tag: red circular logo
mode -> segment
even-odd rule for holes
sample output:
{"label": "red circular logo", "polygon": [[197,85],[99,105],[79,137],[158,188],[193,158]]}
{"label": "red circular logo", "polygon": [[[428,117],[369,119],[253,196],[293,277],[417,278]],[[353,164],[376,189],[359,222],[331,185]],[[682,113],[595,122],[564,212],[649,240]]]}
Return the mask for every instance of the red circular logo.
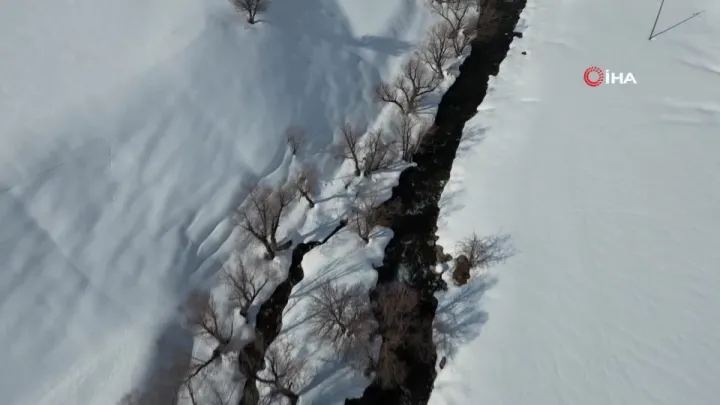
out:
{"label": "red circular logo", "polygon": [[[592,87],[596,87],[603,83],[605,75],[603,71],[599,68],[595,66],[592,66],[585,70],[584,75],[584,80],[587,85]],[[594,79],[590,76],[598,76]]]}

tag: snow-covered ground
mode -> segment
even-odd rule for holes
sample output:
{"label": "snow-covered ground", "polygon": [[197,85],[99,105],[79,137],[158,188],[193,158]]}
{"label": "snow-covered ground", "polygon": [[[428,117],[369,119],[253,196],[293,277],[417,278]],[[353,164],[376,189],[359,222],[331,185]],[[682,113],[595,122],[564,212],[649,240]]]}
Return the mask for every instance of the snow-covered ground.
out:
{"label": "snow-covered ground", "polygon": [[[436,380],[431,405],[490,404],[499,405],[716,404],[720,395],[720,272],[720,174],[720,3],[713,0],[667,0],[656,31],[660,31],[698,12],[704,13],[649,42],[647,38],[661,0],[530,1],[523,15],[524,39],[517,39],[477,116],[466,126],[464,142],[445,192],[439,242],[447,247],[469,232],[511,234],[519,254],[468,286],[441,296],[441,309],[460,307],[458,351]],[[583,81],[583,71],[593,65],[616,72],[633,72],[638,84],[587,86]]]}
{"label": "snow-covered ground", "polygon": [[69,0],[49,2],[29,0],[0,3],[0,251],[0,357],[4,359],[0,387],[4,403],[23,405],[113,404],[138,381],[157,355],[156,341],[173,335],[172,321],[178,301],[191,285],[204,281],[224,261],[231,229],[227,213],[241,201],[240,185],[244,179],[257,179],[275,171],[286,156],[283,132],[291,123],[307,128],[314,151],[324,150],[332,140],[333,130],[341,119],[372,122],[379,108],[371,103],[372,87],[383,77],[390,77],[401,59],[424,34],[431,19],[421,0],[311,0],[307,1],[275,0],[260,24],[250,28],[225,0],[131,0],[127,1]]}

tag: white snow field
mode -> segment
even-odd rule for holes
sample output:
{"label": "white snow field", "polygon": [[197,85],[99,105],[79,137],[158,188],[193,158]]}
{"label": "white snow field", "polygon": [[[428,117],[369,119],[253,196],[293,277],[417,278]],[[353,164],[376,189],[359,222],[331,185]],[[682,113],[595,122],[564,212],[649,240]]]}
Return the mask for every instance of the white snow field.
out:
{"label": "white snow field", "polygon": [[205,280],[225,260],[231,227],[227,215],[244,197],[239,190],[243,180],[260,178],[276,170],[286,154],[283,132],[291,123],[307,127],[313,150],[322,151],[332,142],[335,125],[344,117],[359,122],[373,120],[380,107],[371,103],[372,87],[383,77],[390,77],[402,59],[421,38],[432,19],[422,0],[275,0],[259,24],[250,27],[226,0],[70,0],[52,1],[26,0],[0,2],[0,264],[0,356],[3,360],[0,382],[3,403],[18,405],[112,405],[138,381],[157,355],[156,341],[171,342],[174,330],[170,327],[178,302],[191,286]]}
{"label": "white snow field", "polygon": [[[431,405],[480,404],[506,405],[717,404],[720,397],[720,190],[720,3],[713,0],[667,0],[656,31],[661,31],[704,9],[702,14],[648,42],[648,36],[661,0],[530,1],[522,17],[523,39],[517,39],[477,116],[466,126],[465,139],[445,192],[439,243],[449,246],[470,232],[512,234],[517,255],[467,286],[441,295],[441,309],[461,307],[456,345],[458,350],[437,377]],[[582,73],[591,65],[617,72],[632,72],[638,84],[586,86]]]}

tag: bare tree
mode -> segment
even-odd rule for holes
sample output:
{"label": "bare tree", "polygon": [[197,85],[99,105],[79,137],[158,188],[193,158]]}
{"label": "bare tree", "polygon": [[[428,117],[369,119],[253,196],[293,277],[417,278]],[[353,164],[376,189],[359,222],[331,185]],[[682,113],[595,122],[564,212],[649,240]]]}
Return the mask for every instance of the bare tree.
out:
{"label": "bare tree", "polygon": [[347,362],[354,368],[368,375],[376,368],[375,349],[375,342],[379,336],[377,332],[378,327],[371,310],[370,303],[367,290],[360,284],[335,284],[327,282],[321,285],[311,296],[308,312],[310,316],[308,323],[312,334],[332,346],[341,359]]}
{"label": "bare tree", "polygon": [[291,181],[291,187],[295,188],[296,192],[306,200],[310,208],[315,207],[314,195],[317,194],[319,186],[319,174],[315,165],[304,165],[298,173],[297,172]]}
{"label": "bare tree", "polygon": [[388,168],[394,161],[396,156],[394,152],[392,143],[385,138],[384,131],[381,129],[369,132],[368,138],[364,145],[364,150],[362,172],[364,176],[369,177],[372,173],[382,169]]}
{"label": "bare tree", "polygon": [[271,270],[266,261],[260,260],[251,260],[249,264],[246,258],[239,256],[235,256],[230,264],[226,265],[222,277],[223,282],[230,290],[230,300],[232,304],[238,308],[240,313],[243,317],[247,317],[249,309],[266,286],[273,281]]}
{"label": "bare tree", "polygon": [[345,122],[340,126],[340,131],[342,138],[342,144],[337,147],[334,155],[339,158],[351,160],[353,162],[356,176],[360,176],[361,172],[360,149],[359,140],[365,131]]}
{"label": "bare tree", "polygon": [[430,126],[429,122],[411,115],[398,114],[390,121],[390,133],[396,141],[395,144],[398,148],[398,152],[401,158],[409,163],[412,159],[412,156],[416,153],[421,142],[424,136],[429,130]]}
{"label": "bare tree", "polygon": [[198,336],[213,339],[217,342],[219,346],[228,344],[232,338],[233,332],[233,325],[228,330],[226,322],[229,318],[230,314],[222,310],[216,299],[208,292],[204,290],[196,290],[191,292],[188,299],[183,307],[183,311],[187,327]]}
{"label": "bare tree", "polygon": [[256,17],[258,13],[266,12],[271,0],[231,0],[231,2],[236,9],[240,12],[246,14],[248,23],[253,24],[256,22]]}
{"label": "bare tree", "polygon": [[364,331],[368,329],[368,325],[374,324],[374,319],[370,310],[368,292],[361,284],[340,284],[325,282],[316,291],[311,294],[308,309],[309,317],[308,324],[315,336],[344,351],[354,345],[351,341],[364,335]]}
{"label": "bare tree", "polygon": [[293,155],[296,155],[299,150],[305,145],[307,137],[306,132],[302,127],[296,126],[291,126],[286,129],[285,134],[287,143],[290,148]]}
{"label": "bare tree", "polygon": [[403,114],[414,114],[426,97],[438,87],[441,79],[424,64],[416,54],[402,66],[401,75],[395,79],[392,83],[381,83],[376,89],[376,95],[379,100],[396,105],[401,110]]}
{"label": "bare tree", "polygon": [[296,405],[299,399],[299,391],[306,383],[310,376],[307,363],[304,358],[298,357],[294,346],[286,339],[278,339],[270,345],[266,353],[265,360],[266,366],[263,375],[256,375],[256,380],[269,386],[270,392],[266,399],[269,403],[273,403],[281,397],[287,398],[291,405]]}
{"label": "bare tree", "polygon": [[509,235],[493,235],[481,238],[475,233],[458,243],[457,248],[459,254],[466,257],[469,263],[471,268],[485,268],[497,263],[501,263],[513,255],[514,251],[512,247],[509,243],[510,239]]}
{"label": "bare tree", "polygon": [[442,78],[444,76],[444,66],[451,54],[451,45],[453,41],[452,37],[456,34],[449,22],[443,21],[432,27],[428,36],[420,52],[420,58],[429,65],[433,72]]}
{"label": "bare tree", "polygon": [[259,241],[266,249],[266,257],[270,260],[274,258],[279,248],[277,240],[277,232],[280,222],[284,217],[287,208],[296,197],[296,190],[292,187],[284,186],[277,190],[262,185],[258,186],[250,190],[249,194],[245,201],[236,211],[235,220],[242,230]]}
{"label": "bare tree", "polygon": [[359,198],[350,212],[348,220],[348,228],[359,236],[367,243],[374,228],[378,226],[385,226],[392,214],[391,209],[383,205],[376,205],[375,199],[371,197]]}
{"label": "bare tree", "polygon": [[470,11],[472,7],[473,1],[467,0],[449,0],[441,2],[432,1],[430,5],[433,11],[449,24],[452,32],[458,33],[461,31],[470,15]]}

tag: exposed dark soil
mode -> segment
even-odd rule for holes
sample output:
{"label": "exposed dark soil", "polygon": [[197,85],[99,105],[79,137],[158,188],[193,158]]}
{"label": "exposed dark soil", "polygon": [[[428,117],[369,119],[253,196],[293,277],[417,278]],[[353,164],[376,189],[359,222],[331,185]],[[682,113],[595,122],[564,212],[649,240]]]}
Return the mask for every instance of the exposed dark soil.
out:
{"label": "exposed dark soil", "polygon": [[[440,197],[450,174],[465,124],[475,113],[486,94],[489,76],[498,74],[500,64],[506,56],[513,38],[518,35],[514,30],[527,0],[503,1],[487,1],[500,18],[499,24],[492,24],[492,30],[486,29],[472,45],[471,53],[461,66],[459,76],[442,98],[437,111],[433,133],[425,137],[419,151],[412,158],[417,165],[403,172],[391,198],[384,205],[394,207],[388,212],[400,212],[390,220],[394,236],[386,248],[384,263],[378,269],[378,284],[393,282],[398,279],[400,267],[407,270],[411,285],[423,292],[424,304],[418,310],[417,317],[424,341],[434,348],[432,341],[432,323],[438,304],[432,293],[444,287],[442,281],[437,278],[432,271],[437,262],[437,252],[435,244]],[[422,356],[410,347],[394,353],[405,362],[409,372],[402,386],[390,389],[383,388],[377,379],[367,387],[361,397],[346,400],[346,405],[405,404],[419,405],[428,403],[436,375],[435,367],[437,356]]]}
{"label": "exposed dark soil", "polygon": [[264,358],[267,349],[279,334],[282,328],[282,314],[289,300],[292,290],[304,277],[302,262],[304,255],[316,247],[325,243],[347,224],[342,221],[323,241],[313,241],[299,244],[293,249],[291,263],[289,270],[288,278],[276,287],[270,298],[261,305],[256,318],[256,338],[254,342],[245,346],[239,354],[241,364],[245,364],[250,370],[244,374],[249,376],[245,384],[240,405],[257,405],[259,401],[259,395],[255,378],[253,376],[264,368]]}

